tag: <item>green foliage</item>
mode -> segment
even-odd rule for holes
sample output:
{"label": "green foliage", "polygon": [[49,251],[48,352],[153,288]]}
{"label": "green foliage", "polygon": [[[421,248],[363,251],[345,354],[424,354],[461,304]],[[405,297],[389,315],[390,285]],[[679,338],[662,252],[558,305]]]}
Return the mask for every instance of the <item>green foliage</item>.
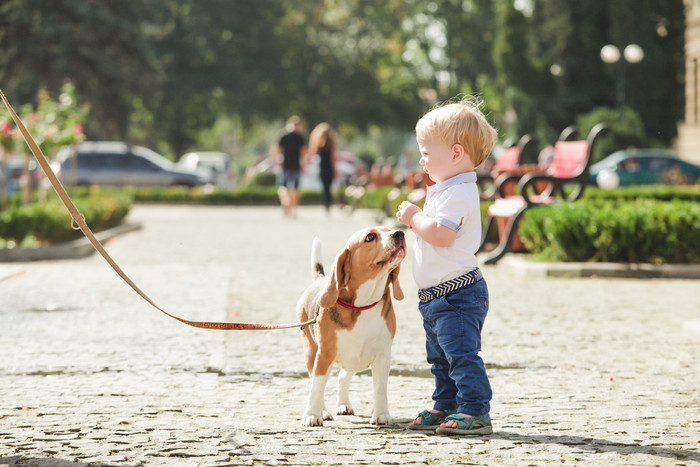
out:
{"label": "green foliage", "polygon": [[251,185],[254,185],[264,187],[270,187],[275,186],[277,182],[277,178],[275,173],[270,171],[266,172],[261,172],[256,174],[251,181]]}
{"label": "green foliage", "polygon": [[646,135],[665,144],[670,144],[677,133],[677,123],[683,119],[685,98],[683,85],[685,72],[684,37],[686,8],[683,0],[649,0],[642,2],[635,0],[617,0],[604,3],[607,9],[607,43],[615,44],[622,51],[626,45],[634,43],[640,45],[644,52],[644,57],[641,62],[634,64],[607,65],[603,70],[612,78],[617,76],[622,65],[625,105],[634,109],[641,117]]}
{"label": "green foliage", "polygon": [[666,202],[647,199],[630,202],[620,201],[587,200],[531,209],[526,214],[520,225],[520,235],[528,249],[541,259],[553,261],[591,261],[645,263],[700,263],[700,245],[697,241],[697,234],[700,230],[700,206],[697,202],[677,201]]}
{"label": "green foliage", "polygon": [[[625,104],[639,115],[646,137],[670,145],[684,111],[684,0],[591,2],[474,0],[440,2],[388,0],[305,2],[290,0],[166,0],[109,2],[10,0],[0,2],[0,81],[6,94],[17,104],[30,103],[36,107],[38,90],[45,88],[53,96],[69,78],[82,102],[91,103],[85,130],[90,139],[115,139],[144,144],[172,157],[200,145],[229,152],[238,159],[243,132],[298,113],[310,128],[325,120],[338,129],[352,128],[356,134],[396,129],[410,133],[417,118],[433,104],[467,92],[484,95],[490,118],[503,136],[537,135],[542,146],[553,142],[560,131],[594,108],[615,106],[618,73],[625,78]],[[644,61],[623,67],[601,63],[599,49],[609,42],[620,47],[637,42],[645,51]],[[212,140],[209,131],[223,117],[236,122],[234,143]],[[398,155],[405,149],[383,145],[356,150],[372,154],[373,159]],[[622,120],[621,135],[628,135],[628,121]],[[270,137],[251,131],[258,140]],[[267,152],[265,144],[255,150]]]}
{"label": "green foliage", "polygon": [[0,239],[12,241],[20,245],[26,237],[29,236],[33,229],[34,217],[30,208],[14,208],[14,207],[0,213]]}
{"label": "green foliage", "polygon": [[498,26],[494,43],[494,55],[496,64],[502,79],[507,83],[527,93],[537,93],[541,91],[543,76],[536,68],[536,64],[529,60],[528,52],[529,44],[527,40],[529,26],[526,18],[523,13],[515,9],[513,2],[501,2],[498,11]]}
{"label": "green foliage", "polygon": [[38,90],[45,88],[52,94],[58,94],[66,78],[75,84],[78,95],[92,104],[86,132],[97,139],[124,139],[127,134],[127,125],[132,100],[135,96],[154,95],[159,79],[156,63],[158,57],[153,52],[153,43],[147,39],[148,26],[159,7],[151,3],[131,0],[116,2],[86,2],[79,0],[67,0],[59,2],[44,2],[20,0],[7,0],[0,3],[0,16],[2,23],[0,34],[0,82],[5,93],[15,103],[35,102]]}
{"label": "green foliage", "polygon": [[700,185],[649,185],[627,186],[619,187],[613,190],[607,190],[596,187],[590,187],[584,192],[583,199],[595,200],[626,201],[633,201],[641,199],[650,199],[660,201],[671,201],[675,200],[700,202]]}
{"label": "green foliage", "polygon": [[39,138],[41,151],[50,156],[64,146],[79,143],[84,139],[84,133],[83,126],[86,121],[89,106],[79,104],[74,85],[70,82],[65,82],[59,91],[57,98],[53,98],[46,89],[39,90],[38,103],[36,111],[37,117],[35,127],[34,138]]}
{"label": "green foliage", "polygon": [[[366,190],[356,207],[380,210],[389,215],[396,212],[396,209],[401,202],[407,198],[405,194],[390,200],[389,194],[394,190],[394,187],[386,187],[373,188]],[[396,194],[395,190],[392,194]]]}
{"label": "green foliage", "polygon": [[606,157],[615,151],[632,147],[650,147],[653,141],[646,137],[643,123],[637,112],[628,107],[620,109],[597,108],[586,114],[579,117],[577,125],[583,138],[597,123],[604,122],[610,126],[610,134],[596,143],[593,156],[594,163]]}
{"label": "green foliage", "polygon": [[[519,118],[507,125],[516,127],[515,136],[534,132],[540,137],[560,131],[575,121],[578,115],[586,113],[597,107],[616,107],[617,91],[624,81],[624,104],[635,111],[643,123],[642,135],[647,135],[667,145],[674,140],[677,122],[684,116],[684,91],[682,80],[685,64],[684,47],[684,5],[682,0],[652,0],[644,3],[634,0],[617,0],[613,2],[563,2],[559,0],[535,0],[524,31],[510,15],[510,24],[518,26],[505,32],[500,23],[496,33],[503,36],[504,43],[499,43],[501,58],[508,58],[507,51],[525,50],[526,64],[516,62],[523,58],[514,54],[506,73],[501,72],[496,78],[506,80],[506,87],[501,93],[506,101],[504,110],[513,109]],[[643,48],[645,56],[641,63],[631,64],[622,62],[612,65],[602,63],[599,53],[604,44],[614,44],[621,50],[634,42]],[[532,69],[544,71],[539,82],[526,78]],[[536,132],[529,126],[538,119]],[[544,139],[541,144],[551,143],[554,139]],[[610,122],[614,130],[616,120]],[[499,3],[514,3],[503,0]]]}
{"label": "green foliage", "polygon": [[[27,238],[32,237],[41,244],[54,244],[78,238],[83,234],[78,230],[74,230],[71,226],[71,216],[59,199],[55,197],[44,203],[34,203],[23,206],[12,204],[8,209],[0,214],[0,239],[13,242],[17,245],[21,245]],[[79,211],[85,216],[88,226],[95,232],[116,226],[123,222],[131,208],[132,198],[123,194],[107,195],[103,194],[99,195],[91,194],[83,196],[75,197],[74,202]]]}
{"label": "green foliage", "polygon": [[592,241],[589,237],[586,230],[591,218],[591,207],[578,203],[566,203],[552,209],[542,208],[536,208],[527,212],[519,227],[519,231],[521,238],[529,250],[534,253],[555,261],[587,261],[596,253]]}
{"label": "green foliage", "polygon": [[[279,205],[279,200],[276,186],[262,186],[250,184],[231,190],[225,190],[217,188],[199,187],[194,188],[182,187],[131,187],[119,189],[108,188],[90,189],[90,191],[106,194],[113,194],[122,193],[138,202],[190,204],[217,205]],[[314,191],[300,190],[300,204],[321,204],[322,192]],[[72,188],[71,193],[81,192],[82,188]]]}

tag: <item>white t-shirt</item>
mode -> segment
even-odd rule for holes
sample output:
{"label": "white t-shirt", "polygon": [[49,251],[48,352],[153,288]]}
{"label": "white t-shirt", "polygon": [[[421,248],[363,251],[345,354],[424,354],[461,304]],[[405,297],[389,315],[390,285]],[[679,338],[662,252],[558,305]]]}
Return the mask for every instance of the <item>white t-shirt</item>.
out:
{"label": "white t-shirt", "polygon": [[480,244],[481,232],[480,198],[476,183],[477,177],[475,172],[466,172],[442,182],[428,187],[423,213],[436,219],[439,224],[456,231],[457,235],[453,244],[447,247],[437,247],[430,244],[417,235],[413,254],[414,258],[413,271],[414,279],[420,289],[428,288],[460,276],[475,269],[478,265],[475,255]]}

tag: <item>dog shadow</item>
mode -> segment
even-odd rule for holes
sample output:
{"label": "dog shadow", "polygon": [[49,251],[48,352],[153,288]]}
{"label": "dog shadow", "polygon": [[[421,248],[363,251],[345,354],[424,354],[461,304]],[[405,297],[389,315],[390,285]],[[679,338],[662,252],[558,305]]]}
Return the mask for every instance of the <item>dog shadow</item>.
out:
{"label": "dog shadow", "polygon": [[89,463],[70,461],[48,457],[44,458],[38,457],[30,457],[18,455],[13,456],[0,456],[0,465],[5,466],[22,466],[27,465],[39,467],[87,467],[94,466],[94,463]]}
{"label": "dog shadow", "polygon": [[[587,451],[594,453],[613,453],[623,456],[627,456],[631,454],[641,454],[681,461],[689,461],[700,462],[700,452],[696,451],[669,448],[660,446],[648,446],[633,442],[627,443],[581,436],[557,435],[542,434],[538,435],[525,435],[515,432],[499,430],[490,435],[481,435],[477,438],[486,442],[492,439],[499,439],[511,441],[520,444],[555,444]],[[410,430],[408,426],[412,423],[413,419],[395,419],[391,425],[381,426],[375,428],[386,431],[392,434],[399,434],[403,433],[413,435],[419,434],[428,437],[439,436],[433,432],[427,431]]]}

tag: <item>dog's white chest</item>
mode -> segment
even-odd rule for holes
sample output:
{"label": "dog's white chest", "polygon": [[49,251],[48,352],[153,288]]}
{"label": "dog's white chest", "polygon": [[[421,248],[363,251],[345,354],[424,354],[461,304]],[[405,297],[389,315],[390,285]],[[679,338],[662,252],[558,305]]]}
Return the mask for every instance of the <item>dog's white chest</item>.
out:
{"label": "dog's white chest", "polygon": [[349,371],[356,372],[364,370],[370,367],[378,355],[386,355],[390,350],[393,338],[387,326],[386,320],[381,315],[382,306],[379,304],[371,309],[362,312],[354,326],[351,330],[338,330],[337,335],[337,349],[336,360],[341,367]]}

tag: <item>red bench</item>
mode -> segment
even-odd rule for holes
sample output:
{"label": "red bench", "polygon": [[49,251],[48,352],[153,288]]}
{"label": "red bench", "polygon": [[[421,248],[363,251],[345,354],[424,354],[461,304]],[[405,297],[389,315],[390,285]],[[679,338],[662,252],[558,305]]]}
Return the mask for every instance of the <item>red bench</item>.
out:
{"label": "red bench", "polygon": [[[518,195],[497,198],[489,208],[481,244],[479,250],[483,249],[494,223],[494,219],[501,221],[502,228],[499,245],[484,258],[485,264],[496,264],[509,250],[517,234],[518,223],[529,207],[547,205],[557,202],[577,200],[581,197],[589,181],[589,170],[591,163],[593,150],[598,139],[606,134],[609,128],[605,123],[598,123],[590,132],[586,140],[578,141],[560,140],[555,144],[553,158],[546,174],[531,173],[523,175],[518,184]],[[573,190],[569,194],[564,188],[572,186]],[[574,133],[569,132],[566,136],[568,140]]]}
{"label": "red bench", "polygon": [[[480,186],[481,195],[481,199],[492,199],[497,196],[500,190],[508,188],[505,187],[501,188],[507,177],[522,176],[523,174],[539,170],[536,164],[521,164],[522,157],[526,150],[535,144],[535,140],[529,135],[524,135],[519,140],[517,144],[507,147],[499,154],[493,167],[486,173],[478,173],[478,182]],[[508,178],[507,180],[513,187],[517,181],[517,178]]]}

